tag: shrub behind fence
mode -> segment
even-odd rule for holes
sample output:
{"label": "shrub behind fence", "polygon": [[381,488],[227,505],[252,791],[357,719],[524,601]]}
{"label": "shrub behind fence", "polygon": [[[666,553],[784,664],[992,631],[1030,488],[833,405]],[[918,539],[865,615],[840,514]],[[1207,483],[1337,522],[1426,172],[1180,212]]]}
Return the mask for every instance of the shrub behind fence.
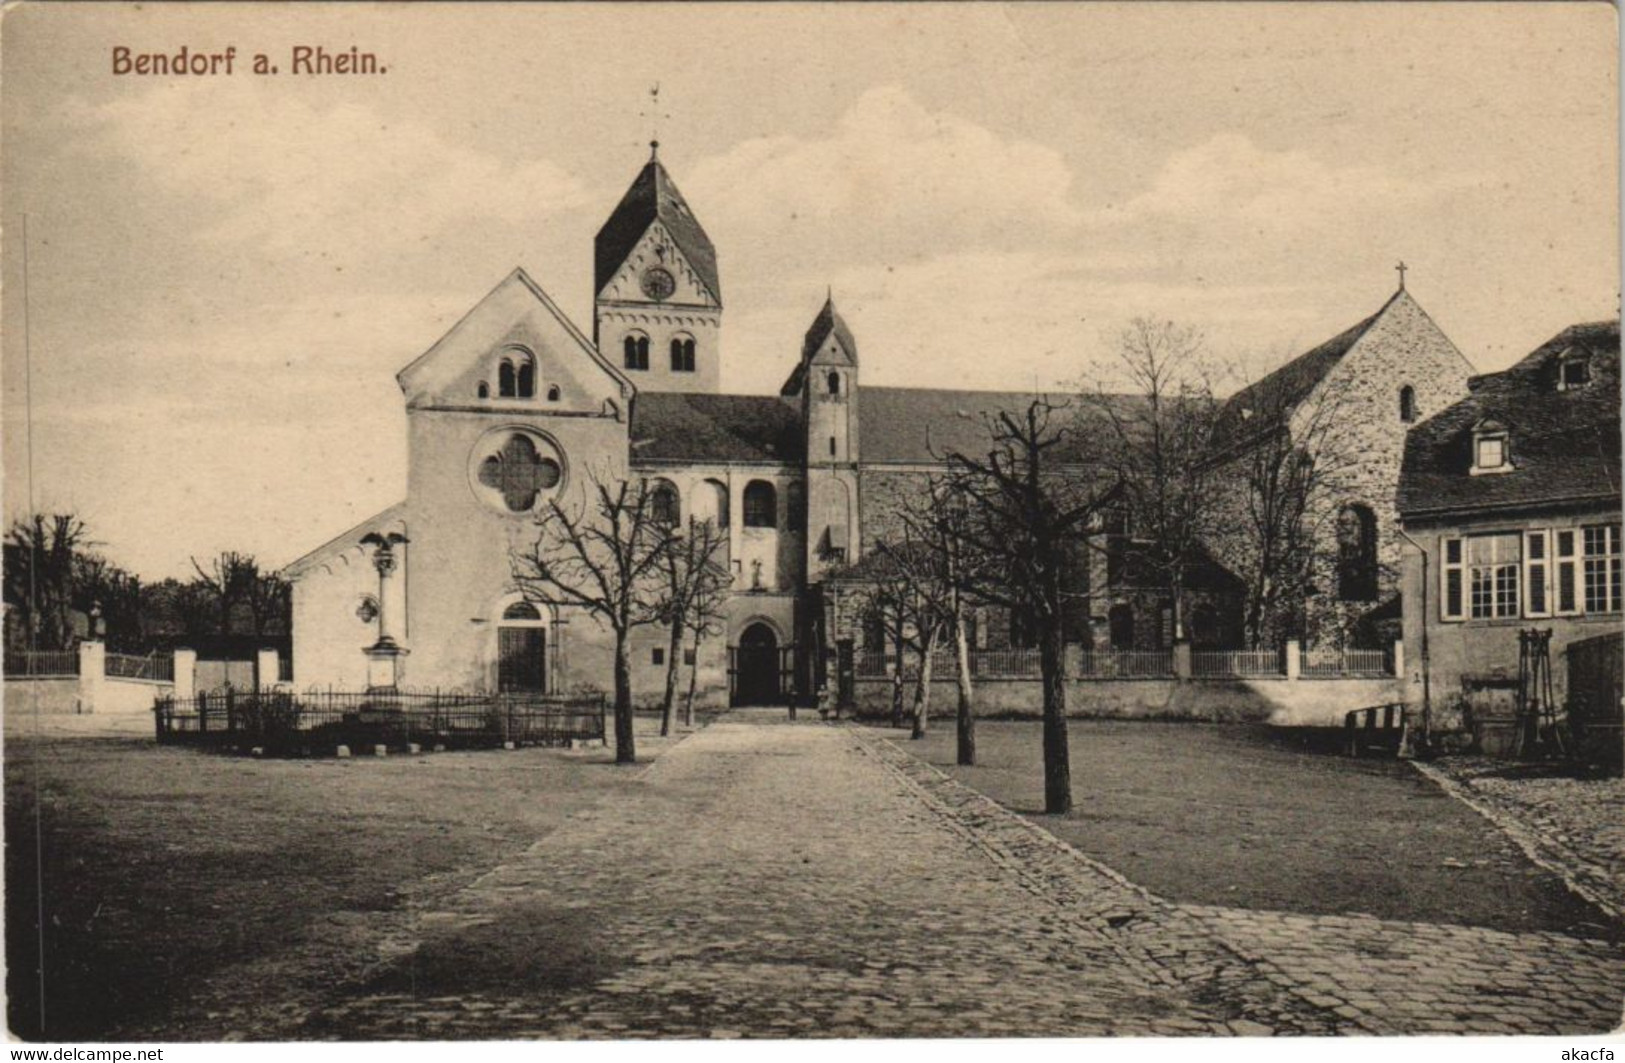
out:
{"label": "shrub behind fence", "polygon": [[475,746],[504,744],[559,745],[574,740],[604,740],[606,705],[604,696],[563,696],[382,692],[357,693],[326,691],[301,694],[279,691],[243,692],[227,689],[187,699],[162,698],[153,707],[159,743],[185,742],[241,748],[260,747],[272,752],[329,749],[341,744],[363,748],[374,745],[401,746],[411,742],[427,745]]}

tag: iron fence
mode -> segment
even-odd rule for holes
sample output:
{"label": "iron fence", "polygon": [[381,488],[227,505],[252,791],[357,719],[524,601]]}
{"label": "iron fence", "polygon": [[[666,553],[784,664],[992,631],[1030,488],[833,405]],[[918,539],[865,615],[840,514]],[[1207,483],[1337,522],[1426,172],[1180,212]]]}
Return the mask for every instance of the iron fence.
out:
{"label": "iron fence", "polygon": [[140,656],[112,653],[105,655],[104,675],[110,677],[163,681],[174,681],[174,664],[172,655],[153,654],[148,656]]}
{"label": "iron fence", "polygon": [[1169,650],[1136,651],[1132,650],[1113,650],[1109,651],[1086,651],[1081,656],[1079,676],[1086,679],[1113,678],[1165,678],[1174,676],[1173,652]]}
{"label": "iron fence", "polygon": [[1250,677],[1281,676],[1285,674],[1283,654],[1276,650],[1240,650],[1236,651],[1193,651],[1191,655],[1191,670],[1193,677]]}
{"label": "iron fence", "polygon": [[1389,652],[1381,649],[1371,650],[1345,649],[1316,649],[1302,648],[1300,652],[1300,676],[1316,678],[1385,677],[1392,674]]}
{"label": "iron fence", "polygon": [[80,658],[78,651],[21,651],[6,654],[4,658],[4,670],[6,675],[20,677],[69,677],[78,675]]}
{"label": "iron fence", "polygon": [[602,695],[570,696],[433,692],[239,691],[228,688],[187,699],[160,698],[153,707],[159,743],[195,743],[283,752],[330,749],[340,745],[402,747],[409,743],[440,746],[561,745],[573,740],[604,740],[606,701]]}

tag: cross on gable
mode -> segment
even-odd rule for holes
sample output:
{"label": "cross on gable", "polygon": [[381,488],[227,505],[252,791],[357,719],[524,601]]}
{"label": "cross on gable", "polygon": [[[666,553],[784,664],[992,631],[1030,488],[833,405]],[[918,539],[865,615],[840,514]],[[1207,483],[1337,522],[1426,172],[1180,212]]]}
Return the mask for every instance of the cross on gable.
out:
{"label": "cross on gable", "polygon": [[481,484],[500,492],[508,508],[515,512],[523,512],[533,507],[540,492],[556,486],[562,476],[558,462],[540,454],[532,441],[524,435],[516,434],[509,437],[498,452],[486,458],[479,467],[478,477]]}

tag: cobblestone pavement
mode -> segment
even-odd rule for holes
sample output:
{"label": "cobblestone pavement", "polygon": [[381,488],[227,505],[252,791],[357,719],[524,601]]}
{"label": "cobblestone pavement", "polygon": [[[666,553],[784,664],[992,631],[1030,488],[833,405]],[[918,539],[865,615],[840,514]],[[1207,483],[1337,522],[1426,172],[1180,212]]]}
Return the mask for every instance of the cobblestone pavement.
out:
{"label": "cobblestone pavement", "polygon": [[1540,767],[1461,755],[1415,766],[1459,799],[1464,800],[1511,836],[1533,859],[1562,876],[1574,890],[1621,921],[1625,921],[1625,778],[1575,779],[1543,771]]}
{"label": "cobblestone pavement", "polygon": [[300,1017],[266,1010],[242,1032],[261,1038],[513,1038],[1202,1035],[1424,1032],[1440,1021],[1455,1031],[1599,1032],[1618,1023],[1625,959],[1616,946],[1562,937],[1181,907],[1161,900],[886,741],[841,726],[779,725],[735,715],[689,737],[633,780],[624,799],[586,812],[444,902],[412,913],[371,974]]}

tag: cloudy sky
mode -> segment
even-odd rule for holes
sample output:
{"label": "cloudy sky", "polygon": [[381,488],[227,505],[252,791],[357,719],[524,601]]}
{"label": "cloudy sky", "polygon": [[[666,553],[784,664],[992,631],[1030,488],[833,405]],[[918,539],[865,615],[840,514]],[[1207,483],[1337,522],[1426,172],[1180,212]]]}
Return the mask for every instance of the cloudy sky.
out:
{"label": "cloudy sky", "polygon": [[[989,387],[1049,386],[1096,372],[1128,319],[1148,313],[1203,327],[1214,351],[1246,375],[1260,372],[1368,315],[1390,294],[1403,258],[1410,289],[1481,371],[1502,367],[1568,323],[1618,312],[1617,28],[1608,5],[965,5],[195,7],[147,3],[136,7],[13,7],[3,22],[4,430],[7,517],[35,508],[82,513],[111,557],[150,579],[186,572],[189,557],[235,547],[279,566],[402,496],[405,421],[393,376],[516,265],[522,265],[590,333],[592,236],[644,161],[656,121],[663,158],[718,247],[725,296],[723,381],[728,391],[771,392],[787,373],[828,284],[859,338],[867,383]],[[112,48],[172,53],[238,48],[233,77],[113,77]],[[387,75],[301,79],[285,72],[295,44],[376,52]],[[31,371],[25,373],[23,271],[26,214]],[[256,78],[246,68],[249,53],[267,52],[285,73]]]}

